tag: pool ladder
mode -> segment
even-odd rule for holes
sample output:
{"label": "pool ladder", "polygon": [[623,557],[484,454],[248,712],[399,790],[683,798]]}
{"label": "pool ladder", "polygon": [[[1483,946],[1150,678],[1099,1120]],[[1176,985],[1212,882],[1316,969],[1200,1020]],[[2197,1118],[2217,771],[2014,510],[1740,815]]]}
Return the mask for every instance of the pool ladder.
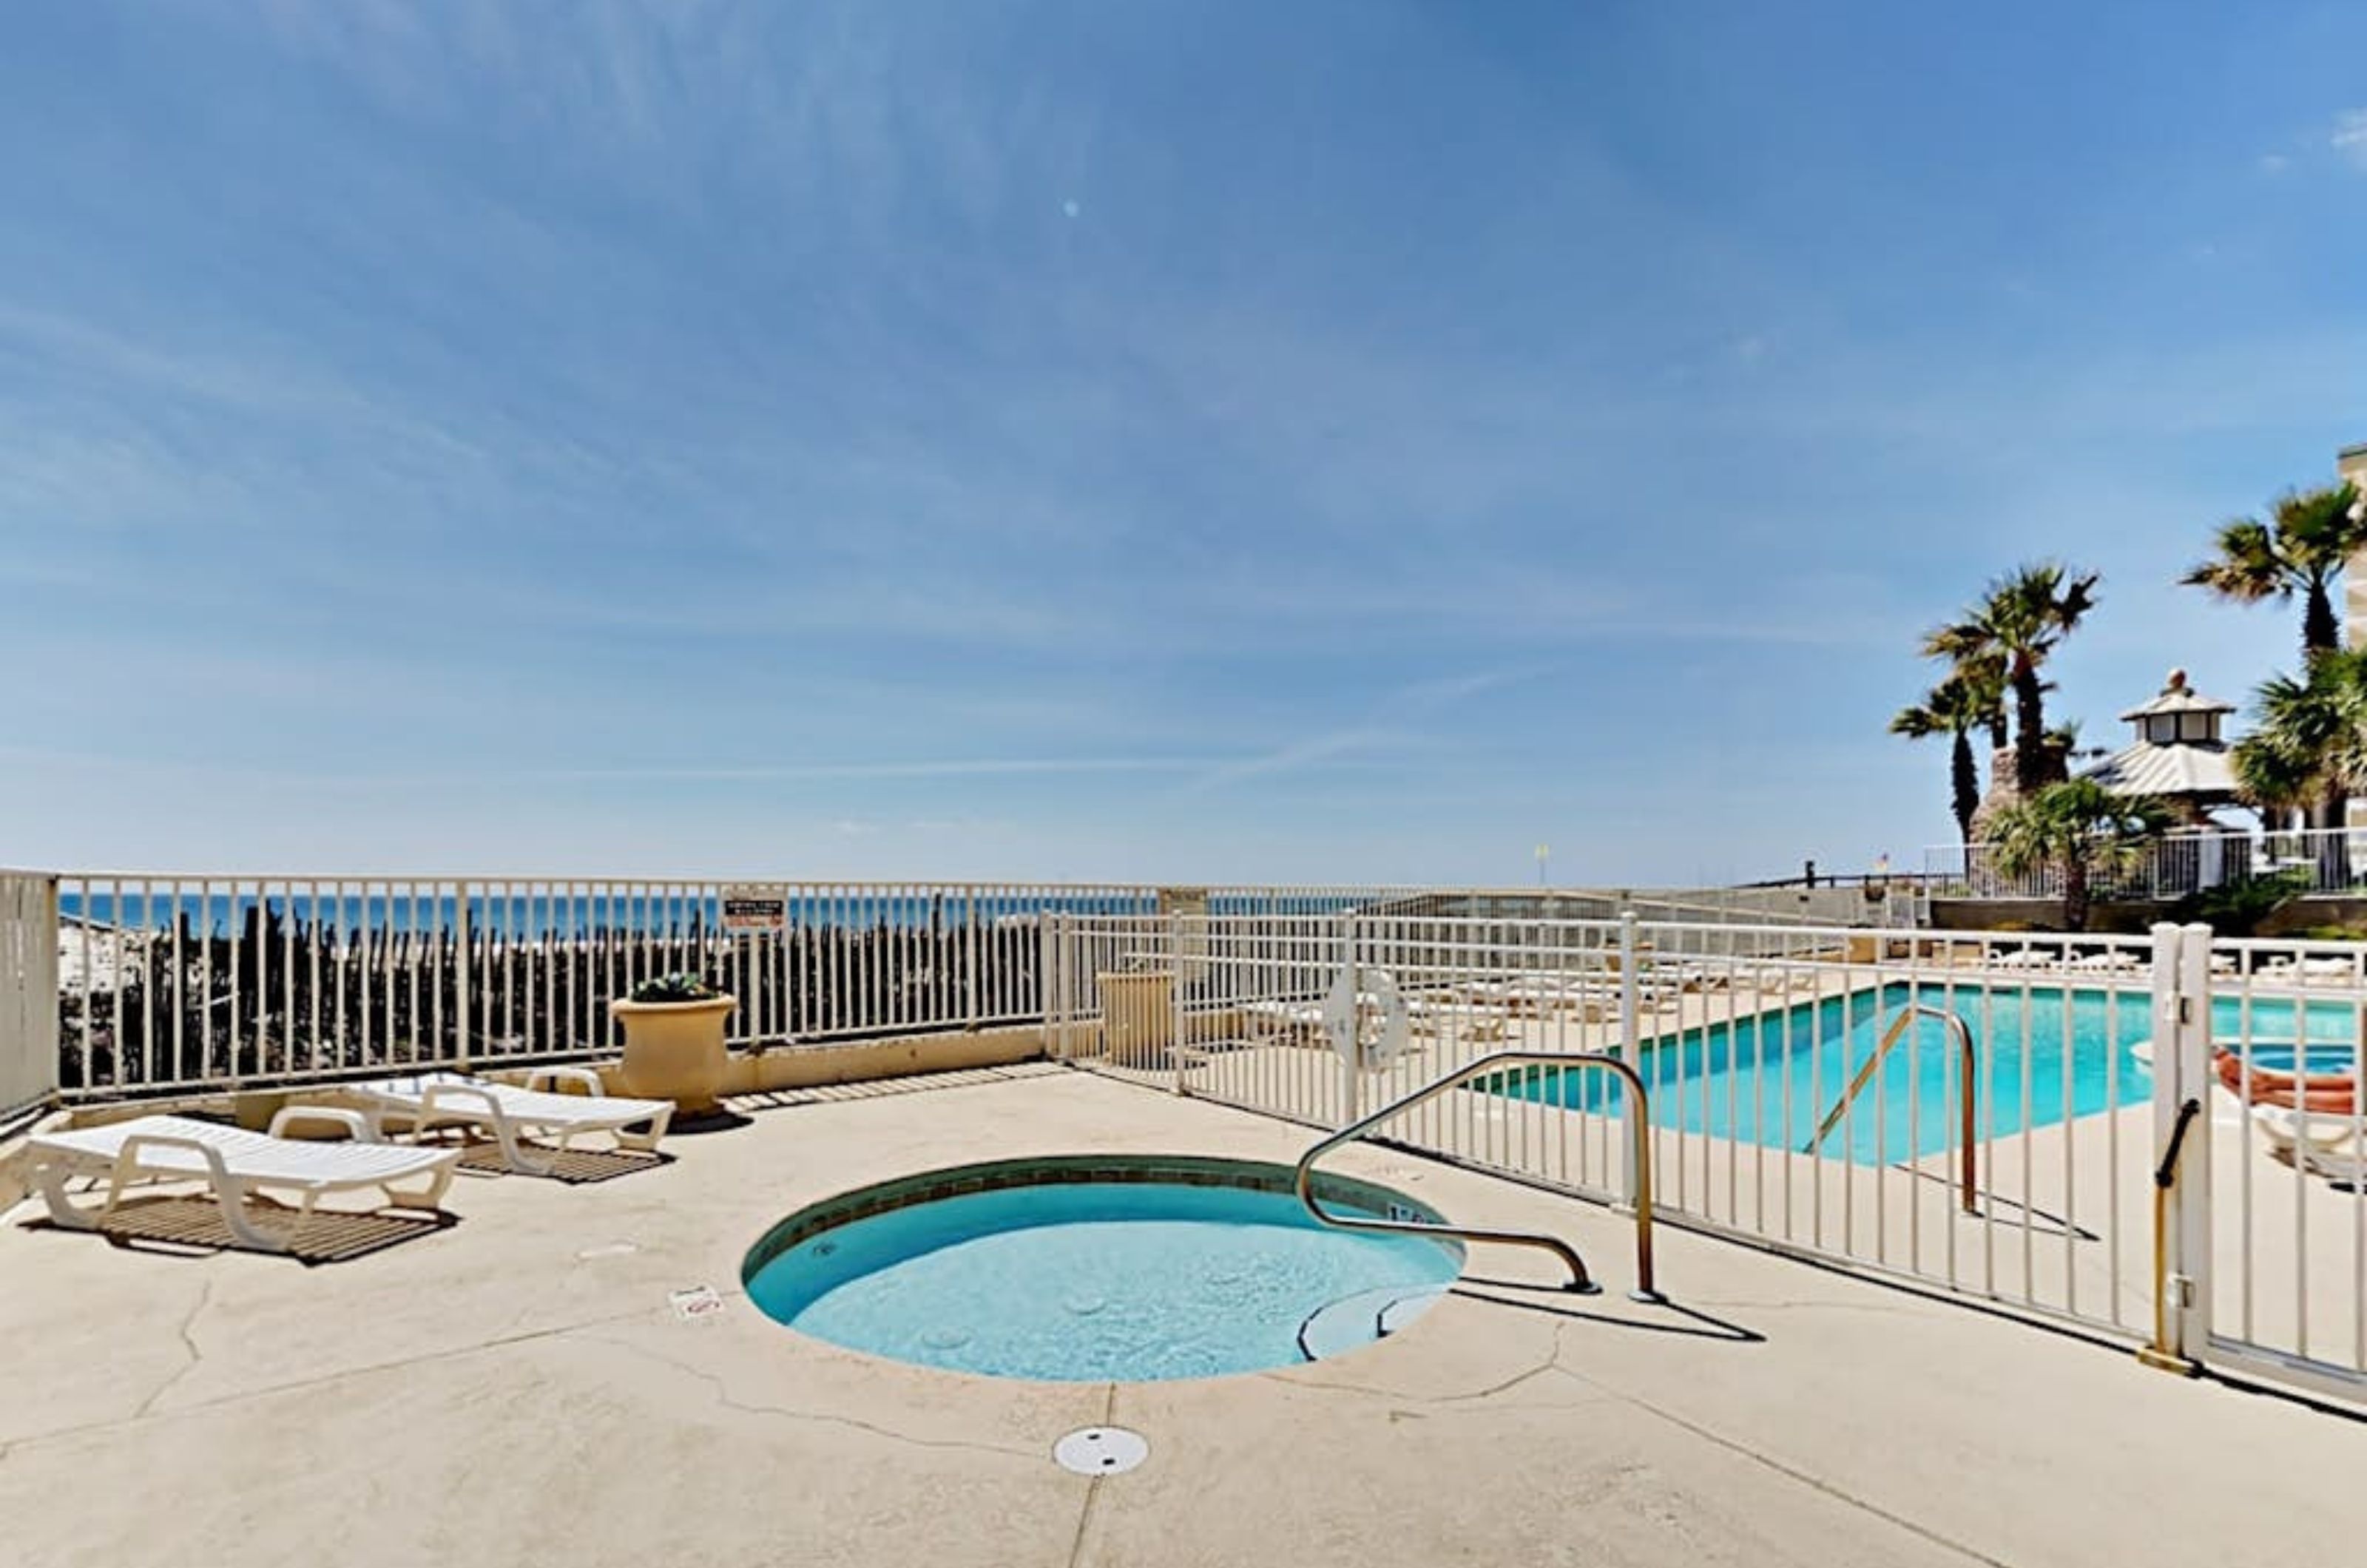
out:
{"label": "pool ladder", "polygon": [[1294,1187],[1302,1204],[1320,1224],[1345,1230],[1454,1236],[1464,1240],[1526,1247],[1553,1253],[1569,1271],[1569,1291],[1588,1295],[1599,1292],[1577,1249],[1559,1238],[1546,1235],[1425,1222],[1350,1216],[1326,1211],[1313,1192],[1314,1167],[1324,1155],[1358,1138],[1392,1117],[1485,1074],[1506,1066],[1548,1065],[1567,1069],[1611,1072],[1624,1079],[1629,1098],[1627,1112],[1633,1129],[1630,1190],[1637,1235],[1637,1285],[1629,1296],[1637,1302],[1659,1303],[1665,1299],[1655,1288],[1651,1241],[1652,1210],[1648,1090],[1635,1067],[1618,1057],[1600,1053],[1560,1053],[1511,1048],[1480,1056],[1355,1121],[1316,1144],[1297,1164]]}
{"label": "pool ladder", "polygon": [[1965,1214],[1978,1215],[1976,1099],[1977,1072],[1976,1051],[1968,1026],[1959,1015],[1943,1008],[1919,1003],[1903,1008],[1879,1039],[1877,1046],[1823,1118],[1813,1135],[1800,1146],[1800,1154],[1812,1154],[1840,1122],[1854,1100],[1874,1077],[1884,1060],[1919,1016],[1942,1020],[1958,1051],[1961,1066],[1959,1077],[1959,1206]]}

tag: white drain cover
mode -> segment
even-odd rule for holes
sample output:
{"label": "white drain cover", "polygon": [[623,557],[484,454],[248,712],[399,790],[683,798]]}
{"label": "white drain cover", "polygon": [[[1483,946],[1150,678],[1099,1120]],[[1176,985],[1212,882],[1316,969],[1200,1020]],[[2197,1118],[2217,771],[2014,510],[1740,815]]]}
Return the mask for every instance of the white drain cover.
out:
{"label": "white drain cover", "polygon": [[1133,1430],[1116,1427],[1088,1427],[1070,1432],[1057,1442],[1053,1451],[1057,1462],[1073,1472],[1092,1476],[1123,1473],[1140,1465],[1149,1456],[1148,1439]]}
{"label": "white drain cover", "polygon": [[710,1286],[701,1284],[670,1292],[669,1301],[677,1320],[695,1323],[714,1320],[720,1314],[724,1303]]}

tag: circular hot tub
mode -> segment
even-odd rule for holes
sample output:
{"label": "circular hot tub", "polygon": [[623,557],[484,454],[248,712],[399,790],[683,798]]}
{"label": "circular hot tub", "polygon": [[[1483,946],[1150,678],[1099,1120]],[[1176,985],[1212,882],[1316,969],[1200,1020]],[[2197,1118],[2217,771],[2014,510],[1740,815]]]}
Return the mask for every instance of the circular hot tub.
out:
{"label": "circular hot tub", "polygon": [[[1318,1223],[1297,1200],[1288,1166],[1175,1156],[1088,1156],[1007,1161],[934,1171],[839,1195],[784,1219],[748,1254],[742,1274],[752,1303],[792,1329],[843,1347],[949,1371],[1047,1381],[1145,1381],[1216,1376],[1293,1365],[1369,1344],[1413,1319],[1460,1274],[1464,1248],[1447,1238],[1350,1231]],[[1386,1186],[1320,1175],[1315,1187],[1327,1210],[1352,1216],[1439,1223],[1435,1210]]]}

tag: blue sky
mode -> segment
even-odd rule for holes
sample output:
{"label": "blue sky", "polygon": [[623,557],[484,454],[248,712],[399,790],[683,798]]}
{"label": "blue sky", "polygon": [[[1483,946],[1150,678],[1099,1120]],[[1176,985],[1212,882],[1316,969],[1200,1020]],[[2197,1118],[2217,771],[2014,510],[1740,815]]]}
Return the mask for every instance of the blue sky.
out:
{"label": "blue sky", "polygon": [[1927,682],[1913,639],[2005,566],[2050,552],[2104,571],[2103,607],[2059,664],[2060,705],[2102,740],[2173,661],[2231,698],[2290,659],[2299,615],[2224,609],[2170,583],[2222,517],[2330,476],[2335,447],[2367,436],[2367,14],[2354,5],[1992,6],[1271,3],[439,4],[222,2],[12,7],[0,89],[0,863],[164,869],[1529,881],[1541,840],[1562,883],[1686,882],[1915,858],[1946,835],[1944,751],[1887,738],[1886,716]]}

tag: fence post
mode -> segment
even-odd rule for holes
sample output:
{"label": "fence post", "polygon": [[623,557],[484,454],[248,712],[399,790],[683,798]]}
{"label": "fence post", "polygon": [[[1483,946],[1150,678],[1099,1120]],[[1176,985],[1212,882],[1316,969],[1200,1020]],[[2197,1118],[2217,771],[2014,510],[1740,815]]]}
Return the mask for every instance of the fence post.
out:
{"label": "fence post", "polygon": [[1342,1054],[1342,1113],[1340,1124],[1344,1128],[1361,1117],[1361,1077],[1362,983],[1357,963],[1355,914],[1351,910],[1342,916],[1342,972],[1350,1002],[1348,1010],[1350,1049]]}
{"label": "fence post", "polygon": [[[1637,968],[1639,948],[1637,914],[1628,908],[1619,914],[1619,1038],[1613,1051],[1642,1072],[1638,1043],[1640,982]],[[1632,1094],[1623,1089],[1619,1099],[1623,1149],[1630,1182],[1640,1165],[1639,1157],[1646,1131],[1635,1111]],[[1630,1190],[1627,1201],[1634,1204],[1637,1195]]]}
{"label": "fence post", "polygon": [[61,997],[57,973],[60,916],[58,878],[47,875],[0,876],[0,1116],[55,1099],[61,1081]]}
{"label": "fence post", "polygon": [[1169,917],[1169,936],[1171,943],[1171,1037],[1169,1052],[1172,1067],[1172,1092],[1181,1097],[1188,1092],[1184,1077],[1184,1050],[1186,1041],[1186,1024],[1184,995],[1185,918],[1179,909]]}
{"label": "fence post", "polygon": [[1060,1017],[1060,914],[1056,909],[1046,913],[1036,928],[1036,1000],[1044,1010],[1044,1053],[1054,1061],[1068,1061],[1068,1024]]}
{"label": "fence post", "polygon": [[1638,948],[1638,919],[1634,909],[1623,909],[1619,915],[1619,1048],[1633,1060],[1632,1045],[1637,1029],[1639,989],[1637,969]]}
{"label": "fence post", "polygon": [[967,1030],[974,1033],[979,1028],[980,1020],[978,908],[976,892],[971,888],[965,895],[965,919]]}
{"label": "fence post", "polygon": [[2143,1354],[2149,1364],[2191,1373],[2208,1336],[2210,1289],[2210,1144],[2208,1114],[2212,1077],[2209,974],[2211,928],[2161,923],[2152,927],[2155,963],[2153,976],[2154,1166],[2149,1174],[2155,1185],[2154,1284],[2156,1324],[2154,1341]]}
{"label": "fence post", "polygon": [[457,956],[456,1023],[455,1055],[456,1065],[465,1071],[470,1058],[470,975],[473,960],[470,934],[469,883],[459,882],[455,885]]}

